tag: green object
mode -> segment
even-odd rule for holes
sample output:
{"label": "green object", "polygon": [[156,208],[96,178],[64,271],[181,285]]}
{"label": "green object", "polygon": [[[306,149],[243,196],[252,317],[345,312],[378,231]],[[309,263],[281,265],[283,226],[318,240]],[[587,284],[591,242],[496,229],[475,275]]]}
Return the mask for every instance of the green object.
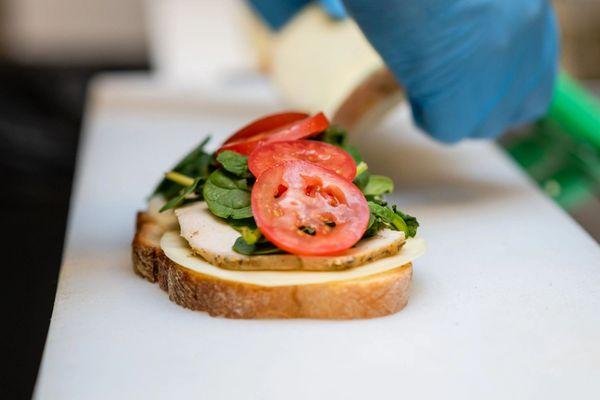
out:
{"label": "green object", "polygon": [[376,233],[379,229],[389,228],[394,230],[403,231],[407,237],[414,237],[419,225],[416,218],[398,211],[394,205],[392,208],[369,201],[368,203],[371,214],[371,217],[369,223],[369,233]]}
{"label": "green object", "polygon": [[203,196],[211,212],[218,217],[225,218],[241,219],[253,217],[250,196],[251,190],[245,178],[236,177],[222,169],[217,169],[209,177],[203,188]]}
{"label": "green object", "polygon": [[194,178],[192,178],[183,174],[173,171],[171,171],[165,174],[165,178],[170,181],[174,182],[185,187],[192,185],[194,181]]}
{"label": "green object", "polygon": [[257,242],[253,244],[247,243],[241,235],[239,238],[237,238],[233,246],[233,250],[240,254],[247,255],[260,255],[279,254],[284,252],[269,242]]}
{"label": "green object", "polygon": [[560,72],[547,117],[541,120],[530,129],[519,133],[509,135],[501,139],[501,143],[511,155],[528,173],[550,197],[568,211],[576,209],[600,194],[600,101],[565,72]]}
{"label": "green object", "polygon": [[[204,179],[210,174],[211,164],[213,160],[212,155],[206,152],[204,148],[211,138],[208,135],[201,143],[174,166],[171,171],[191,177],[200,177]],[[160,194],[168,200],[177,195],[186,185],[174,181],[165,177],[161,181],[154,190],[153,195]]]}
{"label": "green object", "polygon": [[[247,166],[248,157],[232,151],[224,151],[215,156],[204,151],[204,146],[208,143],[208,138],[181,160],[165,177],[154,192],[162,194],[168,201],[161,211],[173,208],[195,201],[205,201],[212,214],[223,219],[241,234],[232,248],[240,254],[270,254],[280,251],[263,236],[257,227],[253,217],[251,205],[251,191],[254,180]],[[407,237],[414,237],[419,224],[415,218],[398,210],[395,205],[389,206],[382,196],[394,190],[393,180],[381,175],[371,175],[358,150],[347,143],[347,131],[338,127],[329,127],[319,139],[340,147],[349,152],[357,163],[357,175],[354,182],[363,193],[370,206],[370,219],[368,229],[364,236],[369,237],[386,228],[404,231]],[[316,230],[308,225],[299,228],[308,235],[314,235]],[[336,223],[332,221],[330,226],[334,227]]]}
{"label": "green object", "polygon": [[368,182],[362,192],[367,196],[371,195],[376,196],[385,194],[392,193],[394,189],[394,185],[392,179],[388,177],[380,175],[370,175]]}
{"label": "green object", "polygon": [[347,138],[348,135],[346,130],[343,128],[335,125],[331,125],[323,132],[322,137],[322,141],[331,144],[342,147],[346,145],[348,141]]}
{"label": "green object", "polygon": [[160,210],[160,213],[170,209],[175,208],[182,204],[188,196],[194,193],[201,179],[202,178],[198,177],[192,181],[192,184],[182,189],[179,194],[175,197],[171,198]]}
{"label": "green object", "polygon": [[231,173],[240,177],[246,178],[250,176],[247,161],[248,157],[232,151],[227,150],[222,152],[217,155],[216,160],[222,165],[224,169]]}
{"label": "green object", "polygon": [[600,151],[600,101],[586,90],[565,72],[560,72],[555,89],[553,99],[548,114],[548,118],[556,122],[565,132],[574,138],[588,143],[593,146],[596,150]]}

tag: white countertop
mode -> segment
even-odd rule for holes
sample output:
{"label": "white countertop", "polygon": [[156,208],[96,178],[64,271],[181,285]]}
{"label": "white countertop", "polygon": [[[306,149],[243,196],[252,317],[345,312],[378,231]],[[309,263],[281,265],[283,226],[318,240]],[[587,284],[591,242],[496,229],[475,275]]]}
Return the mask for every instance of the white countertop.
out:
{"label": "white countertop", "polygon": [[169,399],[184,398],[219,399],[371,399],[426,398],[529,399],[599,398],[600,394],[600,247],[560,209],[541,194],[531,181],[492,143],[474,142],[448,147],[434,143],[409,126],[407,109],[402,109],[367,136],[356,138],[372,170],[394,177],[400,208],[420,217],[422,235],[428,242],[429,252],[415,263],[414,284],[408,306],[396,315],[380,319],[342,322],[305,320],[242,321],[214,318],[176,306],[160,289],[132,273],[129,246],[133,232],[135,211],[144,207],[144,200],[162,172],[208,132],[218,140],[253,117],[283,108],[260,81],[240,90],[225,89],[217,95],[202,95],[157,87],[141,76],[106,76],[93,86],[80,148],[65,251],[52,320],[36,390],[36,399]]}

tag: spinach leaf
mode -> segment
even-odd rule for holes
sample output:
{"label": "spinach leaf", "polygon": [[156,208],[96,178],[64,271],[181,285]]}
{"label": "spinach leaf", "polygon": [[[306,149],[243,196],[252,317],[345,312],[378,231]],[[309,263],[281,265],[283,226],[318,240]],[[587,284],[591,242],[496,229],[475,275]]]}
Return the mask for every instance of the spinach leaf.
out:
{"label": "spinach leaf", "polygon": [[239,219],[235,220],[230,218],[226,220],[230,226],[240,232],[241,236],[236,241],[233,246],[233,250],[241,254],[248,255],[262,255],[280,253],[284,253],[265,238],[257,227],[253,218]]}
{"label": "spinach leaf", "polygon": [[406,237],[412,237],[416,235],[417,228],[419,225],[416,218],[398,211],[394,205],[391,209],[374,202],[369,201],[368,203],[372,218],[369,223],[368,234],[371,236],[381,229],[386,228],[405,232]]}
{"label": "spinach leaf", "polygon": [[162,212],[170,209],[175,208],[182,204],[188,196],[195,192],[202,178],[196,177],[192,183],[192,184],[180,190],[179,194],[168,201],[158,212]]}
{"label": "spinach leaf", "polygon": [[250,176],[248,167],[247,162],[248,157],[233,151],[226,150],[218,154],[216,160],[221,164],[224,169],[233,174],[237,176],[245,178]]}
{"label": "spinach leaf", "polygon": [[392,207],[395,213],[399,215],[404,221],[408,229],[408,233],[407,236],[409,237],[413,237],[416,235],[418,227],[419,227],[419,223],[416,218],[416,217],[404,213],[396,209],[396,205],[392,206]]}
{"label": "spinach leaf", "polygon": [[383,195],[393,192],[394,186],[393,181],[388,177],[380,175],[371,175],[367,169],[359,152],[356,148],[348,143],[348,136],[347,131],[342,128],[335,126],[331,126],[323,132],[319,139],[323,141],[340,147],[350,154],[356,162],[358,173],[353,182],[363,193],[368,202],[370,210],[370,215],[368,227],[363,237],[369,237],[374,235],[381,230],[386,228],[396,230],[403,231],[407,237],[411,237],[415,236],[419,225],[417,219],[398,210],[395,205],[390,208],[384,199]]}
{"label": "spinach leaf", "polygon": [[376,235],[379,231],[384,229],[388,226],[383,222],[381,218],[377,217],[372,213],[370,215],[368,227],[363,237],[364,238],[372,237],[372,236]]}
{"label": "spinach leaf", "polygon": [[370,174],[369,174],[368,170],[363,171],[363,172],[356,176],[353,182],[361,191],[365,191],[364,190],[368,183]]}
{"label": "spinach leaf", "polygon": [[240,254],[247,255],[264,255],[282,253],[284,252],[269,242],[257,242],[253,244],[247,243],[242,235],[236,241],[233,246],[233,250]]}
{"label": "spinach leaf", "polygon": [[367,196],[380,196],[387,193],[392,193],[394,189],[394,185],[392,180],[388,177],[380,175],[370,175],[368,181],[363,190],[363,193]]}
{"label": "spinach leaf", "polygon": [[369,207],[370,211],[375,217],[380,219],[384,223],[388,225],[396,230],[401,230],[407,232],[408,229],[402,218],[398,215],[391,209],[373,202],[368,202]]}
{"label": "spinach leaf", "polygon": [[242,219],[252,217],[250,198],[251,189],[245,178],[239,178],[221,169],[217,169],[208,178],[203,188],[203,195],[211,212],[217,216],[224,218]]}
{"label": "spinach leaf", "polygon": [[357,164],[358,164],[363,160],[357,148],[352,145],[348,144],[348,135],[347,131],[343,128],[335,125],[331,125],[326,129],[320,137],[320,140],[327,143],[340,147],[351,155]]}
{"label": "spinach leaf", "polygon": [[260,240],[263,239],[261,231],[258,228],[253,218],[239,219],[233,219],[229,218],[226,221],[231,227],[240,233],[246,242],[251,245],[254,244]]}
{"label": "spinach leaf", "polygon": [[340,146],[341,148],[351,155],[357,165],[361,163],[363,159],[357,148],[352,145],[347,144],[347,145]]}
{"label": "spinach leaf", "polygon": [[[198,146],[189,153],[172,168],[172,171],[193,177],[200,177],[206,179],[208,176],[213,163],[213,159],[212,155],[204,151],[204,148],[210,139],[210,136],[204,139]],[[165,199],[170,199],[178,194],[179,192],[184,186],[179,183],[167,179],[163,179],[154,190],[152,195],[162,194]]]}
{"label": "spinach leaf", "polygon": [[327,143],[335,145],[341,147],[347,145],[347,131],[343,128],[335,125],[331,125],[323,132],[321,140]]}
{"label": "spinach leaf", "polygon": [[253,217],[249,218],[241,219],[232,219],[230,218],[225,221],[233,228],[239,232],[241,232],[242,228],[257,229],[257,226]]}

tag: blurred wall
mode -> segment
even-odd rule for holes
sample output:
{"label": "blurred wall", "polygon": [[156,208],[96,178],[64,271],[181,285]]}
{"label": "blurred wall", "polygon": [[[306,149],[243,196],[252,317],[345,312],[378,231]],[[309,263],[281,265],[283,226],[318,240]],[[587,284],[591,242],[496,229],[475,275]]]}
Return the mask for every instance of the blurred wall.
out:
{"label": "blurred wall", "polygon": [[[51,0],[0,0],[0,53],[20,63],[35,64],[141,63],[147,60],[148,41],[151,40],[161,46],[163,33],[146,32],[146,15],[149,8],[153,26],[165,27],[166,22],[157,24],[156,10],[172,10],[171,14],[189,7],[219,9],[225,6],[232,8],[245,0]],[[585,79],[600,79],[600,0],[553,0],[559,15],[563,40],[563,64],[572,74]],[[181,29],[183,24],[171,24],[172,29]],[[181,3],[181,8],[176,6],[168,3]],[[217,18],[213,22],[224,22]]]}
{"label": "blurred wall", "polygon": [[562,61],[564,66],[568,71],[582,79],[600,79],[600,0],[554,0],[560,21],[562,36]]}
{"label": "blurred wall", "polygon": [[120,63],[140,63],[146,59],[146,37],[144,15],[144,0],[0,0],[0,43],[2,55],[18,62],[28,64],[67,64]]}

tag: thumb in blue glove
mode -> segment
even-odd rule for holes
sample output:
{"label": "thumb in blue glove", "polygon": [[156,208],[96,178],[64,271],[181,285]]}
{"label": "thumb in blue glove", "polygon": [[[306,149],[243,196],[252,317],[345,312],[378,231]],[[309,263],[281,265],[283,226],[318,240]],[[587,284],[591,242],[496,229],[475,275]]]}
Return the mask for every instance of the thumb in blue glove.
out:
{"label": "thumb in blue glove", "polygon": [[331,18],[336,19],[342,19],[347,17],[346,10],[341,0],[319,0],[320,5]]}
{"label": "thumb in blue glove", "polygon": [[[284,26],[299,10],[313,1],[309,0],[248,0],[251,5],[272,29],[277,30]],[[326,13],[333,19],[342,19],[348,17],[345,8],[341,0],[319,0],[318,2]]]}

